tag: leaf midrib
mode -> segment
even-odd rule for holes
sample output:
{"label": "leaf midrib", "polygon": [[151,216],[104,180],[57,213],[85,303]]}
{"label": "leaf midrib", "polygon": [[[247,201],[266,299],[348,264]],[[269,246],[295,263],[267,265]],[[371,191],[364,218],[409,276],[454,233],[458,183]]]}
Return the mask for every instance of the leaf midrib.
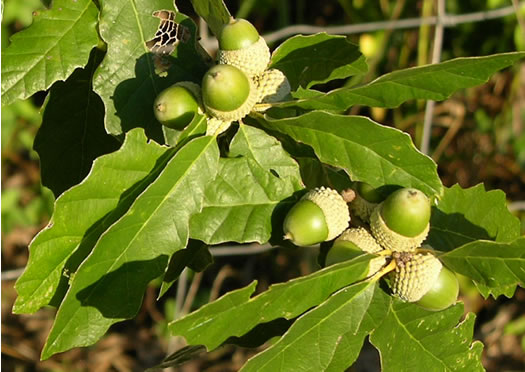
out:
{"label": "leaf midrib", "polygon": [[[107,273],[110,273],[115,266],[119,263],[122,256],[126,254],[128,250],[136,238],[149,222],[153,215],[155,215],[162,204],[163,206],[167,199],[167,195],[171,195],[174,189],[178,188],[187,174],[201,158],[202,154],[206,152],[209,146],[215,142],[211,139],[210,139],[207,145],[200,150],[199,156],[194,157],[193,161],[189,163],[185,171],[174,184],[166,194],[162,200],[154,210],[142,224],[140,228],[129,241],[129,242],[116,259],[114,259],[112,265],[107,269]],[[74,312],[68,319],[62,329],[57,335],[54,340],[50,345],[46,345],[44,350],[48,351],[54,347],[60,339],[61,334],[63,334],[69,324],[75,317],[80,308],[77,308]],[[93,288],[86,298],[87,301],[90,297],[101,284],[100,280]],[[67,295],[71,292],[73,285],[69,288]],[[98,244],[93,248],[94,250]],[[62,306],[59,311],[62,309]]]}
{"label": "leaf midrib", "polygon": [[[292,347],[295,343],[299,341],[309,333],[313,328],[317,329],[332,316],[343,308],[348,305],[348,301],[341,304],[320,321],[312,328],[309,329],[301,334],[290,343],[289,343],[282,348],[279,353],[278,353],[271,358],[264,364],[261,367],[268,365],[271,361],[275,360],[278,356],[285,352],[288,348]],[[351,301],[353,301],[371,287],[369,285],[365,286],[358,292],[352,297]],[[365,311],[356,329],[357,331],[360,325],[364,318],[366,311]],[[281,340],[289,333],[290,329],[281,337]],[[308,312],[304,315],[306,316],[310,313]],[[323,305],[321,303],[318,307]],[[297,320],[299,320],[303,317],[301,317]],[[330,358],[329,362],[332,360]],[[264,353],[259,354],[263,355]]]}
{"label": "leaf midrib", "polygon": [[[377,151],[371,148],[351,140],[347,138],[340,137],[331,132],[324,132],[319,129],[308,126],[309,127],[305,127],[310,130],[315,132],[315,137],[317,138],[321,135],[325,135],[329,136],[333,138],[337,141],[348,142],[360,147],[367,149],[373,153],[379,158],[382,159],[389,164],[393,168],[400,170],[411,179],[414,179],[426,185],[437,195],[440,195],[439,191],[429,184],[422,179],[405,171],[405,169],[394,164],[390,161],[384,157],[377,153]],[[306,128],[298,124],[287,124],[290,126],[296,128]],[[323,113],[329,116],[337,116],[327,112]],[[313,115],[308,113],[303,116]],[[285,118],[284,121],[288,121]],[[321,110],[317,112],[322,112]]]}

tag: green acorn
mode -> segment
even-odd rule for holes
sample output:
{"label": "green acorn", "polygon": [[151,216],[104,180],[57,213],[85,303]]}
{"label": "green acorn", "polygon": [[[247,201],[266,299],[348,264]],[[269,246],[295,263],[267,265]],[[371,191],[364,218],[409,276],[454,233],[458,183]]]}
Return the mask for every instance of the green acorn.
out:
{"label": "green acorn", "polygon": [[375,208],[379,203],[383,201],[383,196],[374,188],[370,185],[366,183],[362,182],[356,182],[353,187],[353,188],[356,193],[355,199],[349,204],[350,211],[356,216],[360,218],[364,222],[369,223],[371,214]]}
{"label": "green acorn", "polygon": [[202,80],[202,98],[207,113],[211,116],[225,122],[229,122],[241,119],[249,113],[254,107],[257,97],[257,91],[252,80],[247,77],[243,72],[234,66],[226,65],[216,65],[207,71]]}
{"label": "green acorn", "polygon": [[348,226],[350,218],[348,208],[346,203],[340,194],[335,190],[329,188],[321,187],[308,191],[291,209],[285,218],[283,225],[283,229],[285,234],[284,239],[290,239],[296,246],[308,246],[333,239],[343,232]]}
{"label": "green acorn", "polygon": [[414,302],[425,309],[435,311],[442,310],[447,308],[456,302],[459,291],[459,285],[456,277],[454,273],[442,265],[438,258],[430,253],[418,253],[398,252],[394,258],[396,261],[396,268],[390,275],[391,279],[390,283],[393,293],[397,295],[403,300],[409,302]]}
{"label": "green acorn", "polygon": [[426,292],[420,300],[416,302],[418,305],[428,310],[437,311],[445,309],[454,304],[457,300],[459,292],[459,285],[458,280],[454,272],[443,266],[437,278],[428,292]]}
{"label": "green acorn", "polygon": [[232,65],[242,70],[250,77],[261,74],[267,67],[270,60],[270,51],[265,41],[250,22],[244,19],[234,19],[232,18],[228,24],[224,25],[218,37],[219,44],[218,59],[218,63]]}
{"label": "green acorn", "polygon": [[201,102],[200,87],[196,84],[192,82],[179,82],[163,90],[156,98],[154,102],[154,114],[158,121],[163,125],[170,128],[180,130],[184,129],[191,121],[196,113],[199,111]]}
{"label": "green acorn", "polygon": [[429,200],[424,193],[416,189],[410,188],[404,188],[396,191],[390,195],[374,209],[370,218],[370,225],[372,233],[381,246],[390,250],[400,252],[414,251],[425,239],[428,233],[431,209]]}
{"label": "green acorn", "polygon": [[289,96],[291,89],[290,84],[286,76],[279,69],[269,69],[254,78],[254,82],[258,92],[257,103],[262,103],[262,104],[279,102],[284,100]]}

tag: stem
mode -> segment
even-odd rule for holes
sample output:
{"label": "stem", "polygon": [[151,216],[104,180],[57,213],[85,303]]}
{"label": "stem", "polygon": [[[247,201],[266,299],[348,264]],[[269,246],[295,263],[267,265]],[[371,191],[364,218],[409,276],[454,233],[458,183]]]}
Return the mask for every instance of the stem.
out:
{"label": "stem", "polygon": [[372,282],[376,282],[377,281],[382,277],[395,269],[397,265],[395,260],[391,260],[389,263],[376,273],[368,279]]}

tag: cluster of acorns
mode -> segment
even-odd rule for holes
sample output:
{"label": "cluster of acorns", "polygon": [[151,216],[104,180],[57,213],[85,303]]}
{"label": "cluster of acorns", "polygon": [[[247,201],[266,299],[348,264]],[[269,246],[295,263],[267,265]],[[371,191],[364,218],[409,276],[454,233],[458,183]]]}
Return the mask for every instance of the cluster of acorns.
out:
{"label": "cluster of acorns", "polygon": [[181,130],[190,123],[196,112],[206,113],[208,124],[207,134],[217,134],[227,129],[232,122],[241,119],[253,110],[262,111],[268,108],[271,103],[278,102],[286,98],[290,92],[290,85],[286,77],[279,69],[267,69],[270,61],[270,51],[265,41],[250,22],[243,19],[232,19],[229,24],[224,25],[218,37],[219,47],[216,64],[205,73],[200,86],[192,82],[179,82],[161,92],[157,97],[154,103],[154,112],[157,119],[161,124],[173,129]]}
{"label": "cluster of acorns", "polygon": [[[355,182],[350,203],[335,190],[323,187],[310,190],[290,210],[285,218],[283,226],[285,237],[298,246],[309,246],[334,239],[334,243],[326,255],[325,264],[330,265],[356,257],[364,252],[378,256],[371,260],[368,276],[388,274],[388,281],[393,293],[404,301],[413,302],[429,310],[443,310],[457,301],[459,287],[458,282],[454,273],[442,265],[429,246],[421,246],[429,231],[431,210],[430,201],[424,193],[414,188],[403,188],[393,192],[385,198],[367,183]],[[350,213],[362,222],[360,226],[349,227]]]}

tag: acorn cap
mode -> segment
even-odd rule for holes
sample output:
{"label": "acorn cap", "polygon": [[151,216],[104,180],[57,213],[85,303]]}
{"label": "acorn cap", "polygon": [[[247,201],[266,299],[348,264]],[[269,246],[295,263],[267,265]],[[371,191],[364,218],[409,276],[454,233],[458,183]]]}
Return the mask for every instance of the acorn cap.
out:
{"label": "acorn cap", "polygon": [[390,274],[391,280],[391,288],[393,292],[403,300],[409,302],[415,302],[419,300],[431,289],[439,275],[443,266],[438,258],[429,253],[411,253],[403,252],[393,257],[396,261],[396,269]]}
{"label": "acorn cap", "polygon": [[337,238],[335,242],[346,241],[352,242],[354,244],[363,251],[369,253],[376,253],[384,249],[378,243],[369,230],[363,227],[357,227],[353,228],[348,228]]}
{"label": "acorn cap", "polygon": [[370,222],[370,217],[373,211],[378,204],[370,202],[365,199],[358,194],[360,193],[356,193],[355,199],[351,202],[349,204],[350,211],[356,216],[360,218],[364,222]]}
{"label": "acorn cap", "polygon": [[176,86],[181,86],[189,90],[197,100],[199,104],[199,108],[202,107],[202,102],[201,87],[197,84],[193,82],[189,81],[182,81],[174,84]]}
{"label": "acorn cap", "polygon": [[328,227],[328,235],[326,241],[334,239],[348,227],[350,218],[347,204],[339,193],[335,190],[329,188],[321,187],[309,191],[308,193],[304,195],[302,199],[310,200],[316,204],[322,211],[325,217],[325,220]]}
{"label": "acorn cap", "polygon": [[415,251],[427,237],[430,228],[430,224],[428,224],[422,233],[414,237],[406,237],[391,230],[386,224],[381,215],[381,208],[384,203],[380,203],[373,211],[370,217],[370,225],[371,231],[376,240],[383,248],[391,250],[395,252],[408,252]]}
{"label": "acorn cap", "polygon": [[207,117],[207,126],[206,135],[209,136],[214,135],[218,135],[224,132],[230,127],[232,122],[230,121],[223,121],[214,117]]}
{"label": "acorn cap", "polygon": [[269,69],[259,75],[254,77],[254,82],[257,88],[258,94],[257,103],[273,103],[282,101],[290,94],[291,88],[288,80],[284,73],[277,69]]}
{"label": "acorn cap", "polygon": [[219,64],[226,64],[235,66],[245,72],[249,77],[253,77],[262,73],[266,70],[270,60],[270,51],[264,39],[259,36],[259,39],[251,45],[245,48],[236,50],[219,50],[217,56]]}

